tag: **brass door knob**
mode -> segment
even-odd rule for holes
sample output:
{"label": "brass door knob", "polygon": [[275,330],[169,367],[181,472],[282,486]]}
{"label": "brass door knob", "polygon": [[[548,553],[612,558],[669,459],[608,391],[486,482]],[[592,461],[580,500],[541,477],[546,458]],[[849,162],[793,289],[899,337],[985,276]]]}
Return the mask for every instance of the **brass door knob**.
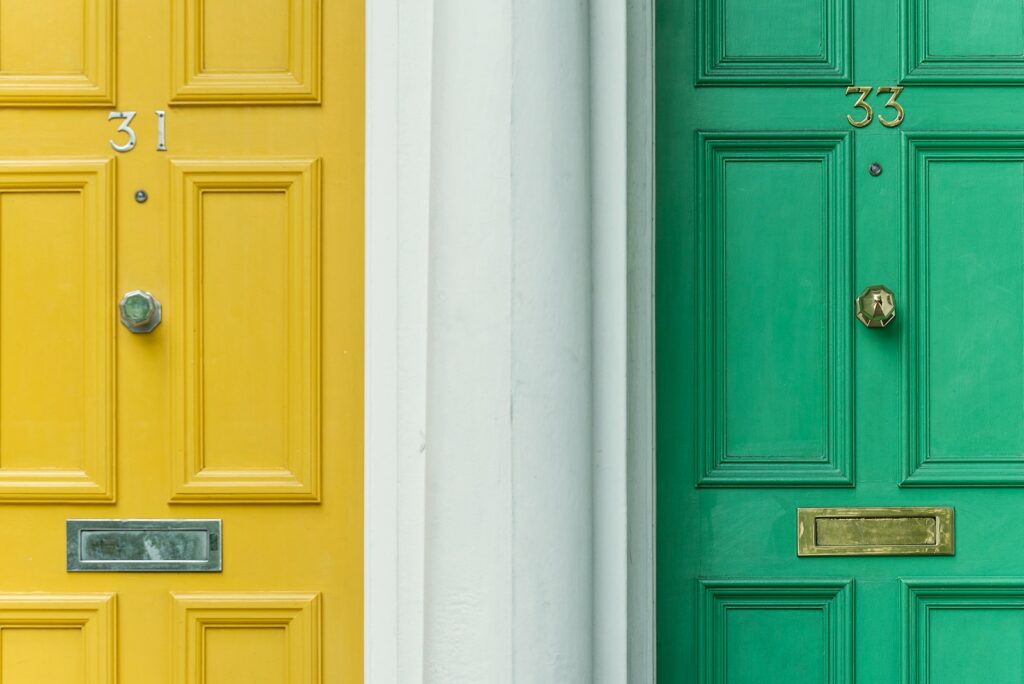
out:
{"label": "brass door knob", "polygon": [[125,294],[120,301],[119,309],[121,322],[130,332],[138,334],[149,333],[160,324],[162,316],[162,308],[160,302],[149,292],[134,290]]}
{"label": "brass door knob", "polygon": [[894,294],[891,290],[883,285],[874,285],[866,288],[855,300],[857,317],[867,328],[883,328],[894,320],[896,312]]}

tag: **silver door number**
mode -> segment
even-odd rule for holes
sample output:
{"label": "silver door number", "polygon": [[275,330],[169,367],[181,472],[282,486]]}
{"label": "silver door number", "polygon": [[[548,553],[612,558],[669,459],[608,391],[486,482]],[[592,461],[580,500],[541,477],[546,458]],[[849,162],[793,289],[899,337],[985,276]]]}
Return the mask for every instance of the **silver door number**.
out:
{"label": "silver door number", "polygon": [[166,142],[166,119],[165,112],[161,110],[156,110],[157,122],[157,136],[158,140],[157,145],[157,151],[167,151]]}
{"label": "silver door number", "polygon": [[[108,121],[121,120],[116,132],[125,134],[128,138],[122,145],[110,139],[109,143],[114,150],[120,153],[126,153],[135,148],[137,141],[137,135],[131,124],[136,115],[136,111],[109,112]],[[157,118],[157,151],[166,151],[166,116],[163,110],[155,111]]]}
{"label": "silver door number", "polygon": [[126,134],[128,139],[124,144],[119,144],[113,140],[109,141],[113,149],[118,152],[123,153],[130,151],[136,146],[137,138],[136,133],[130,124],[136,115],[135,111],[127,111],[125,112],[110,112],[108,116],[108,121],[123,119],[122,123],[118,127],[117,132]]}

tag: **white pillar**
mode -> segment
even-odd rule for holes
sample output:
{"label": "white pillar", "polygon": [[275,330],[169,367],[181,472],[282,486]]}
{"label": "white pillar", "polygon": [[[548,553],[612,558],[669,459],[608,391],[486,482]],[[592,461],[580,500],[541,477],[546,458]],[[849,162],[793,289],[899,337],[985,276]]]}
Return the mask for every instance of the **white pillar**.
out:
{"label": "white pillar", "polygon": [[626,4],[620,0],[591,0],[591,117],[593,273],[594,445],[594,684],[619,684],[627,682],[627,604],[627,453],[627,393],[627,189]]}
{"label": "white pillar", "polygon": [[590,175],[589,20],[587,3],[544,0],[435,0],[432,86],[427,378],[424,604],[424,679],[437,683],[592,682],[593,595]]}

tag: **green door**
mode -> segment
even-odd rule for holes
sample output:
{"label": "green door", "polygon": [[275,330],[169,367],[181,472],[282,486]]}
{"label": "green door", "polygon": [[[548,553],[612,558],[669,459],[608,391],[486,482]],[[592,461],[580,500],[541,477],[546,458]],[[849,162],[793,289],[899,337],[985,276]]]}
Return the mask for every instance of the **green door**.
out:
{"label": "green door", "polygon": [[[659,682],[706,684],[961,684],[1024,682],[1024,10],[1022,0],[657,0],[657,569]],[[867,327],[856,318],[854,300],[873,284],[893,291],[897,316],[885,327]],[[859,128],[867,113],[849,87],[868,87],[872,119]],[[803,540],[798,547],[798,509],[846,509],[803,512]]]}

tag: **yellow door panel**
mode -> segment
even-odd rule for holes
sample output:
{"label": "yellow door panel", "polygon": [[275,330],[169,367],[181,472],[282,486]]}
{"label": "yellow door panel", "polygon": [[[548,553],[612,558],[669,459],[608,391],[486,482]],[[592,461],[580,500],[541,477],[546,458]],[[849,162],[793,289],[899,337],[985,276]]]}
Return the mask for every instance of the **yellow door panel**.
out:
{"label": "yellow door panel", "polygon": [[319,101],[321,64],[320,41],[320,6],[318,0],[249,0],[244,12],[239,12],[236,0],[174,0],[173,103],[279,103]]}
{"label": "yellow door panel", "polygon": [[[250,4],[218,0],[55,0],[57,4],[0,0],[0,105],[0,134],[0,517],[0,684],[220,684],[337,684],[362,681],[363,0],[256,0]],[[68,571],[66,520],[222,520],[221,572],[122,572]],[[182,560],[198,548],[154,527],[107,539],[89,553],[149,562]],[[134,334],[119,322],[118,300],[132,289],[150,292],[162,305],[162,322],[148,334]],[[157,112],[163,111],[163,151]]]}
{"label": "yellow door panel", "polygon": [[8,105],[49,106],[110,105],[114,99],[114,0],[48,0],[44,8],[35,0],[3,0],[0,4],[0,103]]}
{"label": "yellow door panel", "polygon": [[175,500],[318,500],[319,494],[320,448],[320,382],[319,177],[317,161],[175,162],[172,204],[179,209],[171,227],[175,237],[171,251],[173,307],[182,316],[172,348],[172,364],[182,371],[173,378]]}
{"label": "yellow door panel", "polygon": [[320,681],[320,616],[319,597],[315,594],[272,594],[174,595],[175,611],[173,645],[178,667],[174,684],[303,684],[311,684]]}
{"label": "yellow door panel", "polygon": [[89,162],[27,161],[0,163],[0,500],[112,500],[115,450],[112,428],[114,412],[113,361],[113,323],[109,315],[114,273],[112,197],[112,161]]}
{"label": "yellow door panel", "polygon": [[0,680],[5,684],[38,684],[46,682],[60,682],[68,684],[113,684],[115,680],[116,617],[115,596],[111,594],[39,595],[14,595],[0,595]]}

